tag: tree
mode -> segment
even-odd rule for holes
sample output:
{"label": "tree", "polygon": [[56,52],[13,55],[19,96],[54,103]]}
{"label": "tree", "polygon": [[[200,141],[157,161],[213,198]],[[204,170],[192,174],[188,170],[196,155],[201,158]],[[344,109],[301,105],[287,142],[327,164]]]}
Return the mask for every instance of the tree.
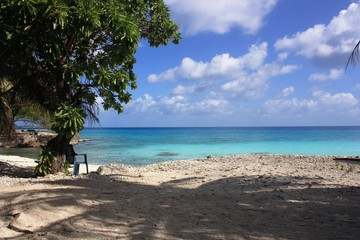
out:
{"label": "tree", "polygon": [[11,105],[12,99],[12,84],[6,79],[1,79],[0,84],[0,110],[1,108],[0,115],[0,135],[4,135],[7,139],[11,139],[16,133],[15,125],[13,116],[12,103]]}
{"label": "tree", "polygon": [[95,117],[96,97],[102,97],[104,109],[113,108],[119,112],[123,112],[123,105],[132,100],[130,91],[136,88],[136,76],[133,71],[133,67],[136,61],[134,55],[141,38],[147,39],[150,46],[166,45],[171,41],[178,44],[180,37],[178,27],[171,19],[168,9],[162,0],[4,0],[0,4],[0,77],[7,77],[13,80],[13,84],[18,93],[36,101],[53,114],[52,127],[58,134],[55,138],[51,140],[43,150],[45,156],[55,156],[49,161],[52,174],[63,170],[63,153],[71,138],[84,127],[84,118],[90,115]]}

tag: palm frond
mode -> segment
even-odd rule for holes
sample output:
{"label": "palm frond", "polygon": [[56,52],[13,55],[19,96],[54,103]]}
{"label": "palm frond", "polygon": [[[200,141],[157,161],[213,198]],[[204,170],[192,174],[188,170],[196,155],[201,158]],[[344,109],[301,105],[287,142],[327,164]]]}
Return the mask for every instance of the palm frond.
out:
{"label": "palm frond", "polygon": [[348,59],[345,69],[347,70],[350,65],[351,65],[355,66],[359,61],[360,63],[360,56],[359,58],[360,50],[360,41],[359,41],[354,48],[349,58]]}
{"label": "palm frond", "polygon": [[87,119],[90,125],[94,126],[94,125],[98,124],[100,127],[100,121],[98,117],[97,116],[99,113],[99,108],[97,104],[98,103],[92,103],[94,104],[88,103],[84,103],[83,101],[82,107],[83,109],[87,115]]}

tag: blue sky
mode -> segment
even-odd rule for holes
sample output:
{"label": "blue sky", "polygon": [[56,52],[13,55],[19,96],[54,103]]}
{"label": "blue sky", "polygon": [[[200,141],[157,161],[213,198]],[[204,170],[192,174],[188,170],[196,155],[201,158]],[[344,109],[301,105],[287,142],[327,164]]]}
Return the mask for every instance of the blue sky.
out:
{"label": "blue sky", "polygon": [[172,18],[180,25],[183,38],[179,45],[171,44],[165,47],[149,48],[145,42],[141,42],[136,55],[137,61],[135,71],[138,76],[138,89],[134,90],[132,100],[125,108],[125,112],[119,115],[112,110],[100,112],[101,127],[182,127],[235,126],[317,126],[360,125],[360,64],[356,67],[351,67],[345,72],[345,66],[350,53],[355,45],[360,39],[360,1],[342,0],[243,0],[239,1],[227,0],[165,0],[171,11]]}

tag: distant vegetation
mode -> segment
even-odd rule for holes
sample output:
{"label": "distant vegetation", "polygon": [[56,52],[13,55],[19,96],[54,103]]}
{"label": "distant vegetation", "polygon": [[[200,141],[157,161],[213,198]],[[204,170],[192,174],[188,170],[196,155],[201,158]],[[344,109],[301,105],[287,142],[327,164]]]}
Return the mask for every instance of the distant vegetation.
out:
{"label": "distant vegetation", "polygon": [[16,122],[22,122],[23,124],[32,125],[38,126],[44,128],[51,128],[50,121],[51,117],[49,112],[38,103],[30,99],[25,98],[17,92],[15,88],[11,82],[5,78],[2,78],[0,84],[0,110],[1,108],[0,117],[0,135],[1,135],[9,139],[9,140],[15,137]]}

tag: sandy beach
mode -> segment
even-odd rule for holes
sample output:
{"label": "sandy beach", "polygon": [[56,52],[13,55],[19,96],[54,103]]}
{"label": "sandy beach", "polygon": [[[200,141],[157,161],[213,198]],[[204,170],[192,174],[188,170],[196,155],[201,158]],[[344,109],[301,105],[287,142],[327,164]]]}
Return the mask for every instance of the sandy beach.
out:
{"label": "sandy beach", "polygon": [[118,165],[91,166],[91,174],[78,176],[52,175],[40,178],[33,178],[32,170],[35,164],[33,159],[10,156],[0,156],[0,239],[7,239],[246,239],[358,239],[360,235],[360,165],[335,162],[333,156],[304,156],[251,154],[245,155],[168,162],[140,167],[134,167]]}

